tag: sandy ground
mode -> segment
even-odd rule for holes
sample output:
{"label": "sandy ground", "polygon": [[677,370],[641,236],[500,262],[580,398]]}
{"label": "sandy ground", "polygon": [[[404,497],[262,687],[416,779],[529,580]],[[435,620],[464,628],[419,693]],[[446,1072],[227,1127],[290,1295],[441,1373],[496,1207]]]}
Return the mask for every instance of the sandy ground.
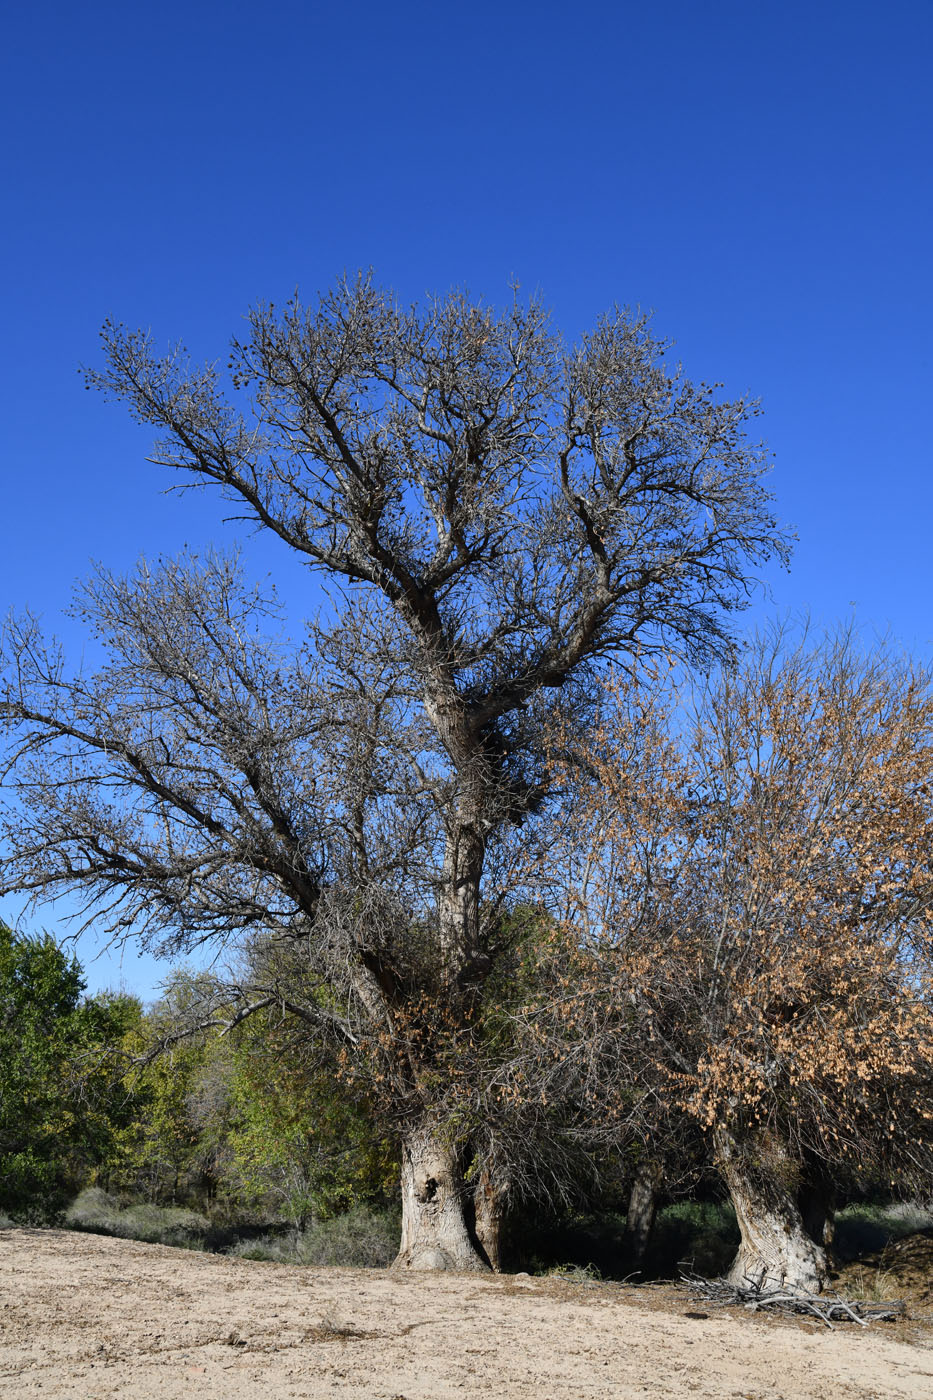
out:
{"label": "sandy ground", "polygon": [[933,1329],[826,1329],[704,1308],[677,1291],[571,1284],[548,1279],[406,1276],[378,1271],[303,1268],[231,1259],[77,1233],[20,1229],[0,1232],[0,1396],[49,1400],[144,1400],[336,1397],[340,1400],[445,1400],[473,1396],[553,1400],[685,1396],[725,1400],[843,1400],[847,1397],[933,1397]]}

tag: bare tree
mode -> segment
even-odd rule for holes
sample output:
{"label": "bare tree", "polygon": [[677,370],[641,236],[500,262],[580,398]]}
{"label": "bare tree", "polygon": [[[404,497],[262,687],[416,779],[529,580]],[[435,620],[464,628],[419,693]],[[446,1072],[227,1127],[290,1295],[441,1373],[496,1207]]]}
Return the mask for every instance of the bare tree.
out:
{"label": "bare tree", "polygon": [[[146,335],[105,325],[106,367],[87,378],[162,434],[155,457],[185,484],[216,486],[239,517],[272,534],[342,590],[345,604],[311,641],[330,650],[330,677],[322,687],[308,651],[285,665],[249,633],[252,614],[215,567],[122,585],[103,577],[91,592],[90,617],[120,656],[95,682],[64,682],[60,661],[42,658],[33,627],[10,628],[3,717],[15,739],[22,808],[9,814],[6,887],[42,893],[77,887],[116,933],[166,929],[179,947],[215,937],[302,929],[324,995],[303,999],[308,1019],[359,1059],[362,1023],[394,1047],[404,1203],[402,1262],[415,1267],[480,1266],[464,1213],[463,1148],[446,1127],[437,1066],[476,1040],[472,1019],[493,965],[499,834],[540,809],[549,789],[540,736],[557,710],[585,717],[593,671],[603,659],[664,647],[704,662],[730,651],[729,615],[748,600],[750,570],[789,549],[770,514],[764,450],[745,438],[756,404],[689,383],[641,318],[617,310],[571,350],[552,332],[542,307],[517,300],[501,315],[460,295],[406,311],[366,279],[340,284],[314,307],[258,308],[231,356],[229,389],[215,368],[193,369],[180,351],[159,359]],[[416,863],[431,897],[420,905],[405,882]],[[338,753],[353,776],[341,801],[333,786]],[[420,855],[400,863],[391,853],[409,843]],[[444,1005],[443,1055],[439,1020],[426,1002]],[[330,758],[314,757],[322,735]]]}

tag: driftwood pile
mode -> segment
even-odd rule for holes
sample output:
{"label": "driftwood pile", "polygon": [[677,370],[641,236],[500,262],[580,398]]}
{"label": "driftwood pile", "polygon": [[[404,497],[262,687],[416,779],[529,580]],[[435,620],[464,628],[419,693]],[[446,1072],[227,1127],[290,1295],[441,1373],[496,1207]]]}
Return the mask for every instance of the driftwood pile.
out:
{"label": "driftwood pile", "polygon": [[705,1279],[695,1275],[682,1274],[681,1279],[694,1295],[715,1306],[741,1305],[750,1311],[768,1310],[786,1314],[808,1314],[817,1317],[832,1331],[834,1322],[854,1322],[864,1327],[872,1321],[891,1320],[904,1316],[906,1309],[903,1301],[868,1302],[861,1300],[848,1300],[828,1294],[816,1295],[788,1290],[781,1283],[763,1276],[757,1280],[747,1279],[744,1284],[738,1285],[723,1279]]}

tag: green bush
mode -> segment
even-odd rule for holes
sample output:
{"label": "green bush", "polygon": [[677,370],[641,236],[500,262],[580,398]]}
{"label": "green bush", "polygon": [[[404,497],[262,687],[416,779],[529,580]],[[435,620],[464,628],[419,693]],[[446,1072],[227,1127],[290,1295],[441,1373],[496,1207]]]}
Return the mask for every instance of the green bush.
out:
{"label": "green bush", "polygon": [[240,1241],[226,1252],[240,1258],[317,1266],[332,1265],[352,1267],[385,1268],[392,1262],[398,1252],[400,1225],[397,1213],[358,1207],[346,1213],[314,1224],[299,1232],[292,1232],[281,1238],[268,1235],[256,1240]]}
{"label": "green bush", "polygon": [[207,1219],[193,1211],[177,1207],[162,1207],[148,1203],[138,1203],[123,1207],[116,1198],[98,1188],[89,1188],[81,1192],[65,1213],[65,1222],[70,1228],[146,1242],[189,1248],[202,1248],[209,1226]]}
{"label": "green bush", "polygon": [[878,1252],[891,1241],[930,1227],[933,1223],[933,1212],[919,1205],[907,1203],[892,1203],[884,1205],[861,1203],[847,1206],[837,1214],[834,1253],[841,1262],[848,1262],[866,1254]]}
{"label": "green bush", "polygon": [[119,1090],[113,1056],[118,1041],[140,1008],[132,998],[83,999],[84,982],[78,961],[47,936],[32,938],[15,934],[0,921],[0,1208],[21,1222],[44,1223],[59,1220],[66,1200],[105,1154],[127,1108],[126,1095]]}

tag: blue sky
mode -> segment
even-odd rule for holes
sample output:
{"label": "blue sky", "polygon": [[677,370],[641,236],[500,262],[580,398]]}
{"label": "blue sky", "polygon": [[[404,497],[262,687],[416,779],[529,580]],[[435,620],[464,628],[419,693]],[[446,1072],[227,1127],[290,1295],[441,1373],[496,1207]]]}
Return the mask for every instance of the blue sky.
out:
{"label": "blue sky", "polygon": [[[7,215],[1,230],[4,319],[0,456],[6,523],[0,561],[0,606],[33,607],[79,652],[80,639],[59,611],[92,558],[124,569],[137,558],[231,539],[211,498],[164,496],[165,479],[144,461],[148,435],[81,385],[77,365],[95,361],[98,329],[106,316],[151,328],[160,342],[182,338],[198,358],[219,358],[250,302],[283,299],[297,286],[309,297],[343,270],[370,266],[406,300],[461,284],[490,300],[504,299],[511,277],[542,294],[571,338],[614,301],[654,309],[656,329],[674,339],[689,374],[762,396],[779,513],[800,535],[792,572],[771,577],[774,605],[830,622],[852,611],[866,630],[889,631],[925,658],[933,650],[930,404],[933,325],[932,0],[645,3],[346,4],[165,2],[158,6],[34,0],[7,13],[0,75]],[[127,952],[121,963],[80,945],[92,989],[120,982],[148,996],[164,970]],[[12,921],[20,907],[6,900],[0,913]]]}

